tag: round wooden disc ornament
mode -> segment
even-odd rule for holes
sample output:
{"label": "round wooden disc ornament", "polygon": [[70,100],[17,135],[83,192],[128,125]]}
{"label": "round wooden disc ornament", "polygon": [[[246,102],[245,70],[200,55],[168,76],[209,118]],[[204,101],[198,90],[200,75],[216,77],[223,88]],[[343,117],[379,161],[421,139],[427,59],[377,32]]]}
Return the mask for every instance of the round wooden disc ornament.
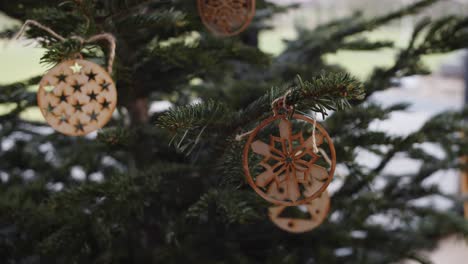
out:
{"label": "round wooden disc ornament", "polygon": [[243,151],[243,167],[248,183],[261,197],[274,204],[278,205],[293,206],[307,203],[318,197],[327,188],[333,177],[336,164],[336,155],[334,145],[326,130],[313,119],[305,115],[292,113],[290,109],[281,114],[274,110],[274,115],[260,123],[250,134]]}
{"label": "round wooden disc ornament", "polygon": [[71,136],[81,136],[102,128],[110,119],[117,104],[117,92],[113,81],[108,72],[98,65],[92,62],[81,59],[75,59],[62,62],[53,68],[42,78],[37,95],[38,104],[41,111],[47,122],[56,130],[64,134]]}
{"label": "round wooden disc ornament", "polygon": [[327,191],[321,193],[317,198],[304,205],[297,206],[296,210],[306,211],[307,217],[305,218],[299,218],[291,216],[283,216],[283,215],[288,207],[284,206],[273,206],[269,208],[269,216],[271,220],[275,225],[284,230],[288,232],[295,233],[302,233],[310,231],[314,229],[320,225],[326,218],[328,214],[330,207],[330,199],[329,195]]}
{"label": "round wooden disc ornament", "polygon": [[236,35],[245,30],[251,22],[255,13],[255,0],[198,0],[198,10],[203,23],[208,29],[216,35],[223,36],[231,36]]}

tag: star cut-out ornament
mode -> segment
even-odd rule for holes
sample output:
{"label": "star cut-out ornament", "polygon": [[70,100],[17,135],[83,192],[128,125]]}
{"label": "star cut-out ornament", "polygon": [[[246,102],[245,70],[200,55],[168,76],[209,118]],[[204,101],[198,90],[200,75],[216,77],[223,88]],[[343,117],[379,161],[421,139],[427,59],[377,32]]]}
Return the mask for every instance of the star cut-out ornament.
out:
{"label": "star cut-out ornament", "polygon": [[76,62],[75,63],[74,65],[69,67],[72,71],[75,74],[80,73],[82,68],[84,68],[81,65]]}
{"label": "star cut-out ornament", "polygon": [[[48,124],[61,133],[71,136],[82,136],[101,128],[112,118],[112,114],[117,104],[117,93],[114,82],[108,73],[100,66],[92,62],[80,59],[74,59],[61,62],[47,73],[42,79],[39,85],[39,90],[37,94],[37,101],[43,115]],[[46,91],[53,88],[53,92]]]}
{"label": "star cut-out ornament", "polygon": [[50,94],[51,92],[52,94],[55,89],[55,86],[50,85],[46,85],[45,87],[44,85],[44,89],[45,93]]}
{"label": "star cut-out ornament", "polygon": [[64,91],[62,91],[62,93],[58,96],[59,100],[59,103],[65,102],[63,103],[68,103],[68,99],[66,98],[70,97],[64,93]]}
{"label": "star cut-out ornament", "polygon": [[[293,134],[293,121],[284,115],[276,115],[261,123],[250,135],[244,149],[243,163],[247,179],[252,188],[261,196],[272,203],[289,206],[307,203],[319,195],[325,190],[332,178],[336,164],[335,150],[331,139],[323,128],[316,123],[317,133],[304,138],[304,131]],[[327,161],[328,157],[322,157],[323,154],[314,152],[314,142],[317,149],[325,142],[327,143],[332,159],[328,169],[316,164],[319,160]],[[276,127],[279,135],[270,134],[267,142],[262,138],[257,138],[258,133],[267,126]],[[295,114],[293,118],[313,124],[312,120],[306,116]],[[261,157],[260,162],[250,165],[251,156]]]}
{"label": "star cut-out ornament", "polygon": [[58,123],[59,125],[63,123],[67,123],[68,125],[69,121],[69,116],[64,113],[62,113],[59,117]]}
{"label": "star cut-out ornament", "polygon": [[75,83],[71,86],[73,89],[73,91],[74,93],[81,92],[81,89],[83,85],[79,83],[77,82],[79,81],[75,81]]}
{"label": "star cut-out ornament", "polygon": [[76,132],[84,132],[84,124],[80,122],[82,121],[78,120],[76,124],[74,126],[76,130]]}
{"label": "star cut-out ornament", "polygon": [[46,115],[53,114],[54,114],[55,106],[54,106],[50,103],[48,103],[47,107],[44,108],[44,110],[46,114]]}
{"label": "star cut-out ornament", "polygon": [[84,104],[81,104],[78,100],[73,106],[75,110],[75,112],[80,112],[84,111],[82,109]]}
{"label": "star cut-out ornament", "polygon": [[109,91],[109,89],[110,83],[108,83],[105,81],[103,81],[100,85],[102,89],[101,91]]}
{"label": "star cut-out ornament", "polygon": [[57,78],[58,82],[59,83],[63,82],[66,83],[67,77],[68,76],[62,73],[59,73],[61,74],[54,76]]}
{"label": "star cut-out ornament", "polygon": [[90,118],[90,122],[94,122],[93,121],[97,122],[98,120],[99,113],[96,113],[94,109],[92,112],[88,114],[89,118]]}
{"label": "star cut-out ornament", "polygon": [[45,86],[44,84],[44,91],[46,94],[50,94],[54,92],[55,88],[55,86],[54,86],[49,83],[48,82]]}
{"label": "star cut-out ornament", "polygon": [[94,80],[92,81],[96,81],[96,78],[97,74],[92,71],[94,70],[90,70],[90,72],[85,75],[88,77],[88,82]]}
{"label": "star cut-out ornament", "polygon": [[97,101],[97,98],[98,94],[97,94],[93,91],[95,90],[91,91],[91,93],[87,93],[88,98],[89,96],[89,100],[90,102],[94,101]]}
{"label": "star cut-out ornament", "polygon": [[104,100],[104,101],[100,103],[102,107],[103,111],[105,109],[109,109],[109,107],[111,103],[105,99]]}

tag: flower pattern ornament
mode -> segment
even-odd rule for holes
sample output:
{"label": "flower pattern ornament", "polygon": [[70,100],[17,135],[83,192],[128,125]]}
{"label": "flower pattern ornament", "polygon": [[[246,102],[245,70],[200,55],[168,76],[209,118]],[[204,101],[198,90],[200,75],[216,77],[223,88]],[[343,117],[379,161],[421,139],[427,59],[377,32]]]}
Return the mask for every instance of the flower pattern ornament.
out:
{"label": "flower pattern ornament", "polygon": [[[336,156],[334,146],[328,134],[320,125],[316,124],[317,131],[305,139],[303,131],[293,134],[293,126],[298,120],[313,124],[313,120],[306,116],[295,114],[289,121],[286,115],[276,115],[266,120],[257,127],[250,136],[244,149],[244,169],[248,182],[257,193],[265,199],[275,204],[290,206],[307,203],[316,198],[325,190],[332,179],[336,163]],[[322,153],[314,153],[314,145],[318,147],[327,143],[331,159],[328,170],[317,163],[324,158]],[[261,139],[257,139],[257,135],[267,127],[271,126],[276,126],[280,136],[269,135],[269,144]],[[249,162],[249,157],[253,158],[260,155],[261,160],[251,168]]]}

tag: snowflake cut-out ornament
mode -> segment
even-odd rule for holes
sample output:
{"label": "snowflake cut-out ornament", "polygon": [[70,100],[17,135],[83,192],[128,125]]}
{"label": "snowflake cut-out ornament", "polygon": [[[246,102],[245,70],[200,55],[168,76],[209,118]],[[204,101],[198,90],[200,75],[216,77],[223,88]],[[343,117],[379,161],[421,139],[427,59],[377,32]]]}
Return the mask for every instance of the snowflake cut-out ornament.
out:
{"label": "snowflake cut-out ornament", "polygon": [[198,10],[203,23],[213,33],[220,36],[231,36],[236,35],[243,31],[247,28],[255,14],[255,0],[198,0]]}
{"label": "snowflake cut-out ornament", "polygon": [[[332,179],[336,164],[336,156],[333,142],[326,131],[312,119],[304,115],[294,114],[290,120],[287,115],[275,115],[261,123],[250,135],[244,149],[244,158],[243,163],[247,181],[256,192],[265,199],[275,204],[290,206],[304,204],[316,198],[325,190]],[[315,132],[304,138],[305,133],[302,129],[295,133],[293,127],[301,123],[315,125]],[[327,145],[328,153],[323,149],[321,145]],[[265,130],[267,135],[263,135]]]}

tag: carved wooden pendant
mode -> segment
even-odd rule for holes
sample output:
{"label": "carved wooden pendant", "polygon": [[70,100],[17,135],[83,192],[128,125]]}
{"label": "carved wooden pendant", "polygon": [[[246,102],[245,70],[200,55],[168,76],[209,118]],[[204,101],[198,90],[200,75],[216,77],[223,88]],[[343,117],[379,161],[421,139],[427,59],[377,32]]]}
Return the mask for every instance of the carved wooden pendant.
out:
{"label": "carved wooden pendant", "polygon": [[245,30],[251,22],[255,13],[255,0],[198,0],[198,8],[202,21],[207,28],[216,35],[225,36],[229,36],[236,35]]}
{"label": "carved wooden pendant", "polygon": [[102,128],[110,119],[117,103],[117,93],[114,82],[107,72],[100,66],[92,62],[80,59],[65,61],[53,68],[42,78],[37,95],[38,106],[46,120],[53,128],[62,133],[71,136],[81,136]]}
{"label": "carved wooden pendant", "polygon": [[[468,197],[468,169],[464,170],[463,170],[460,176],[461,184],[461,191],[464,198]],[[465,199],[464,206],[464,213],[465,219],[467,219],[468,221],[468,199]],[[468,156],[465,156],[461,158],[462,164],[468,165]]]}
{"label": "carved wooden pendant", "polygon": [[[290,120],[285,114],[279,114],[264,120],[250,135],[244,148],[243,157],[243,165],[248,184],[262,197],[273,204],[291,206],[305,204],[316,198],[325,191],[333,177],[336,164],[336,155],[333,143],[327,132],[317,123],[314,137],[312,131],[314,120],[304,115],[294,114]],[[314,151],[314,144],[320,152]]]}
{"label": "carved wooden pendant", "polygon": [[298,206],[296,210],[305,209],[307,214],[307,218],[299,218],[288,216],[282,216],[285,212],[286,206],[273,206],[269,208],[269,216],[271,220],[275,225],[284,230],[293,233],[302,233],[310,231],[314,229],[320,225],[326,218],[328,214],[330,207],[330,199],[329,195],[327,191],[321,193],[317,198],[311,201],[307,204]]}

